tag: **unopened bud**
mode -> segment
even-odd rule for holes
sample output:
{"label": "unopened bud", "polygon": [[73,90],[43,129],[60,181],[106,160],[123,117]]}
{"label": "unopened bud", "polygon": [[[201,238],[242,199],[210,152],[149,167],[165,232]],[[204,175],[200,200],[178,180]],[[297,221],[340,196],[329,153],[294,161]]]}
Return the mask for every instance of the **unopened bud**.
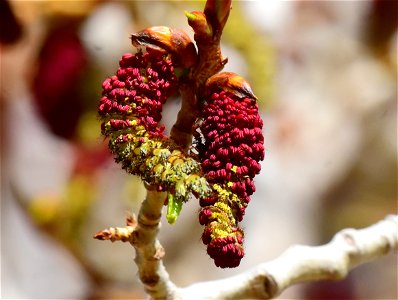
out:
{"label": "unopened bud", "polygon": [[205,16],[213,30],[214,35],[221,34],[224,27],[229,16],[231,8],[231,0],[207,0],[206,5],[204,11]]}
{"label": "unopened bud", "polygon": [[189,12],[185,11],[185,15],[186,15],[188,20],[188,24],[192,27],[195,33],[195,39],[201,38],[208,39],[212,39],[213,35],[213,31],[210,25],[209,25],[205,15],[203,12],[197,11]]}
{"label": "unopened bud", "polygon": [[175,66],[178,67],[188,68],[193,66],[196,62],[197,57],[196,48],[188,35],[184,31],[163,26],[154,26],[145,29],[137,33],[132,34],[131,38],[133,46],[143,46],[167,53],[171,54]]}
{"label": "unopened bud", "polygon": [[205,87],[205,95],[206,97],[216,92],[224,91],[229,92],[241,98],[248,98],[256,100],[258,98],[254,94],[248,82],[242,77],[232,72],[224,72],[211,76],[207,81]]}

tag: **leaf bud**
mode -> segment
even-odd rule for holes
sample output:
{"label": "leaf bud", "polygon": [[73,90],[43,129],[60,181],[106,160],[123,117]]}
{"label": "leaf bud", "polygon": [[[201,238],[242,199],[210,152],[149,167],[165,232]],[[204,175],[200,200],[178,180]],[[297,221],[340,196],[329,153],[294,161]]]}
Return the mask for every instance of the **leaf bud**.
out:
{"label": "leaf bud", "polygon": [[211,26],[213,30],[214,35],[220,35],[225,25],[230,13],[231,7],[231,0],[207,0],[205,8],[204,13],[208,22]]}

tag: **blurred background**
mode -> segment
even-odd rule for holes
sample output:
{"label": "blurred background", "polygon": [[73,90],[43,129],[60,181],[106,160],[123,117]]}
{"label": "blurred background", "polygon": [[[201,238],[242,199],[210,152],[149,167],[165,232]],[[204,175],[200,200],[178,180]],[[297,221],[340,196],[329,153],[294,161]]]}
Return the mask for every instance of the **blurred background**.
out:
{"label": "blurred background", "polygon": [[[261,173],[255,178],[257,191],[247,209],[244,222],[246,255],[238,269],[222,270],[215,267],[200,239],[202,229],[197,220],[198,204],[194,198],[185,206],[177,223],[170,226],[164,219],[160,239],[166,251],[165,264],[176,285],[185,286],[198,281],[217,279],[239,273],[276,257],[293,244],[317,245],[328,242],[337,231],[347,227],[364,228],[397,210],[397,1],[259,1],[233,1],[233,8],[223,35],[222,51],[230,59],[225,70],[235,72],[247,78],[259,100],[264,123],[266,154]],[[96,112],[103,79],[115,72],[121,55],[132,50],[129,39],[131,33],[152,25],[163,25],[185,29],[192,38],[183,10],[203,10],[204,1],[0,1],[0,47],[1,79],[0,83],[1,153],[1,297],[25,299],[143,299],[145,295],[137,277],[133,248],[127,244],[96,241],[92,238],[95,233],[110,226],[123,226],[128,211],[137,212],[145,194],[139,179],[124,173],[114,162],[102,137]],[[397,299],[397,253],[355,269],[344,281],[301,284],[286,290],[279,299]],[[172,125],[179,107],[179,99],[170,99],[164,109],[164,122]]]}

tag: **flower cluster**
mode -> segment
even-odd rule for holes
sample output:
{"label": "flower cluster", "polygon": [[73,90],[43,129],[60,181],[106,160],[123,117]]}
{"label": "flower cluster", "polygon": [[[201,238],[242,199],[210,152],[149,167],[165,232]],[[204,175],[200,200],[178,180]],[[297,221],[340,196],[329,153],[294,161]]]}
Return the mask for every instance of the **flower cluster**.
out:
{"label": "flower cluster", "polygon": [[[165,190],[169,192],[169,201],[177,201],[177,207],[181,208],[181,202],[187,200],[191,192],[200,198],[208,194],[209,189],[205,179],[198,175],[200,166],[198,162],[177,149],[176,145],[164,134],[164,127],[158,125],[161,118],[162,106],[170,95],[174,93],[178,86],[178,80],[175,74],[172,59],[168,55],[156,50],[148,48],[145,53],[140,51],[135,54],[125,54],[120,60],[118,69],[115,75],[105,80],[102,85],[103,91],[98,110],[102,123],[101,127],[103,135],[109,138],[109,148],[115,156],[115,161],[121,164],[123,169],[132,174],[140,175],[143,180],[152,185],[156,185],[159,191]],[[173,223],[178,215],[178,211],[171,216],[169,221]]]}
{"label": "flower cluster", "polygon": [[[230,10],[230,2],[226,1],[219,5],[212,1],[208,1],[204,13],[195,12],[187,14],[189,23],[194,30],[199,54],[187,34],[181,30],[160,26],[150,27],[131,36],[132,45],[140,49],[136,54],[125,54],[120,60],[117,72],[102,83],[103,92],[98,109],[101,120],[102,134],[109,139],[109,148],[118,163],[129,173],[140,176],[146,183],[160,191],[166,191],[168,207],[166,219],[171,223],[175,222],[185,201],[192,194],[198,198],[202,208],[199,214],[199,223],[205,226],[201,239],[207,247],[207,253],[213,258],[216,265],[223,268],[238,266],[244,254],[243,244],[244,232],[238,225],[243,218],[246,208],[255,189],[253,178],[260,170],[260,162],[264,157],[262,128],[263,124],[259,114],[256,99],[248,83],[241,77],[233,73],[218,73],[227,61],[219,53],[219,39]],[[164,135],[164,127],[160,126],[162,108],[167,99],[177,91],[181,93],[183,100],[182,111],[178,116],[179,127],[172,132],[172,139]],[[194,135],[194,144],[187,153],[177,146],[187,147],[179,141],[176,132],[185,132],[189,138],[192,131]],[[187,127],[180,130],[181,124]]]}
{"label": "flower cluster", "polygon": [[205,178],[210,184],[213,191],[211,195],[200,199],[202,209],[199,215],[200,222],[205,228],[202,239],[207,246],[208,254],[214,259],[217,266],[224,267],[234,267],[238,265],[244,254],[242,245],[243,239],[243,232],[238,226],[238,222],[242,221],[245,210],[255,189],[253,178],[261,169],[259,161],[264,159],[264,152],[262,128],[263,123],[259,115],[256,100],[247,83],[239,75],[228,73],[221,73],[208,80],[206,100],[197,126],[196,137],[196,144]]}

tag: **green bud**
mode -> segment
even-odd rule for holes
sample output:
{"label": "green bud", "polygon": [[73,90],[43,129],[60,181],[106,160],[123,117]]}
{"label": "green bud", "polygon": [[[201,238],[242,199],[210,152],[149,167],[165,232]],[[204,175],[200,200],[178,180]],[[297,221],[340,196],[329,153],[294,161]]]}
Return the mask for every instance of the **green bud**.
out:
{"label": "green bud", "polygon": [[170,193],[168,193],[168,206],[166,218],[169,224],[174,224],[176,221],[181,211],[182,207],[182,202],[181,198],[177,197]]}

